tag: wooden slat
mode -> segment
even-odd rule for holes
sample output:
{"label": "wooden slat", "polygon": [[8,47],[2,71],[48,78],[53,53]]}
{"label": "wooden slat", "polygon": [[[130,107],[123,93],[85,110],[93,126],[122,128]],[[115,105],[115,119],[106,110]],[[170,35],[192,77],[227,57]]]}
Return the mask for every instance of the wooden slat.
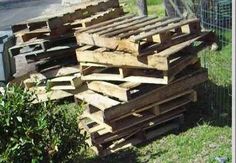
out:
{"label": "wooden slat", "polygon": [[101,95],[90,90],[87,91],[83,92],[82,92],[76,95],[75,94],[75,98],[80,99],[80,100],[85,102],[103,111],[107,110],[106,109],[117,105],[121,103],[118,101],[116,101],[112,99]]}
{"label": "wooden slat", "polygon": [[159,20],[161,20],[156,17],[143,17],[145,16],[141,17],[140,19],[130,23],[126,23],[121,25],[119,25],[113,28],[106,30],[96,33],[96,34],[101,35],[105,37],[108,37],[115,36],[121,33],[131,30],[135,30],[135,29],[140,27],[138,26],[144,26],[142,25],[146,23],[144,22],[149,22],[151,25],[151,23]]}
{"label": "wooden slat", "polygon": [[[134,16],[136,17],[132,16],[134,17],[129,16],[129,17],[124,16],[120,18],[124,18],[122,19],[116,19],[116,21],[115,21],[103,26],[86,31],[91,34],[96,33],[100,34],[98,33],[101,31],[107,30],[109,29],[113,29],[125,24],[133,22],[144,18],[144,16]],[[125,17],[127,19],[124,19]],[[110,21],[105,21],[108,22]]]}
{"label": "wooden slat", "polygon": [[86,28],[85,29],[81,29],[75,32],[75,35],[77,35],[77,34],[82,32],[86,32],[86,31],[90,33],[90,32],[93,33],[93,31],[100,30],[100,29],[103,30],[107,28],[103,28],[107,26],[109,27],[110,24],[117,22],[121,22],[125,21],[129,19],[134,19],[132,18],[136,15],[131,14],[127,14],[129,15],[126,15],[116,18],[103,22],[97,24]]}
{"label": "wooden slat", "polygon": [[155,35],[159,33],[166,32],[166,31],[174,29],[179,27],[182,26],[192,23],[197,22],[199,22],[199,19],[198,19],[194,18],[196,19],[191,19],[183,21],[182,21],[178,23],[171,24],[167,26],[162,28],[157,28],[156,30],[152,30],[149,32],[144,33],[146,34],[142,34],[135,36],[129,38],[135,42],[137,42],[145,38]]}
{"label": "wooden slat", "polygon": [[159,19],[144,23],[140,25],[135,28],[131,27],[129,28],[131,32],[127,32],[123,34],[119,35],[120,40],[121,39],[130,37],[130,36],[138,34],[142,32],[149,31],[153,29],[158,27],[162,27],[168,25],[170,23],[177,22],[181,20],[182,19],[178,18],[168,19],[168,17],[163,17],[165,18],[159,18]]}
{"label": "wooden slat", "polygon": [[92,16],[84,19],[78,19],[70,25],[74,26],[81,25],[83,26],[81,27],[85,27],[84,28],[100,22],[102,22],[110,19],[115,18],[119,16],[124,14],[123,10],[120,8],[113,8],[115,9],[110,9],[106,11],[100,12],[95,15]]}
{"label": "wooden slat", "polygon": [[79,73],[79,65],[74,65],[76,66],[71,66],[59,68],[53,69],[49,71],[43,72],[43,75],[50,79],[51,78],[57,77],[70,75],[74,74]]}
{"label": "wooden slat", "polygon": [[169,80],[168,81],[168,77],[164,76],[165,77],[155,77],[137,76],[130,76],[122,78],[119,74],[114,74],[96,73],[92,73],[92,74],[80,77],[82,78],[82,80],[90,81],[88,80],[97,80],[115,81],[131,82],[135,82],[139,81],[141,83],[158,84],[168,84]]}
{"label": "wooden slat", "polygon": [[105,94],[106,95],[113,97],[115,97],[123,101],[128,101],[129,97],[129,93],[127,89],[121,87],[107,82],[101,81],[93,81],[88,83],[88,88],[94,91]]}

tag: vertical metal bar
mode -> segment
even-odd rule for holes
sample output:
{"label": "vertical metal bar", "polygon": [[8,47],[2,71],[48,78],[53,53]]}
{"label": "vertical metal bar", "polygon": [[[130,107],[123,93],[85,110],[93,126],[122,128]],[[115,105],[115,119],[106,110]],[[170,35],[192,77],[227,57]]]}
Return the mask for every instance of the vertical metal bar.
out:
{"label": "vertical metal bar", "polygon": [[147,5],[147,1],[145,0],[137,0],[137,4],[139,12],[139,15],[143,15],[142,16],[144,15],[147,16],[148,14]]}

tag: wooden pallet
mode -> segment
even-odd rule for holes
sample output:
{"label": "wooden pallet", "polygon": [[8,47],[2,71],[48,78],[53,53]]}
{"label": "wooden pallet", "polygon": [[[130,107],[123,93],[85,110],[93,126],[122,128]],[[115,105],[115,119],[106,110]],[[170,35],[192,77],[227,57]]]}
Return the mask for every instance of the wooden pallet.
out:
{"label": "wooden pallet", "polygon": [[142,123],[137,124],[130,128],[125,129],[119,132],[111,133],[104,133],[100,131],[104,131],[104,129],[98,130],[96,131],[98,132],[88,132],[93,130],[91,129],[95,129],[94,124],[92,126],[91,122],[90,124],[81,124],[79,125],[81,129],[83,129],[89,134],[92,139],[92,144],[95,145],[101,144],[105,144],[110,142],[121,138],[131,134],[135,131],[142,129],[143,127],[151,125],[155,123],[162,123],[174,118],[177,115],[182,114],[186,111],[185,107],[182,107],[169,112],[165,114],[160,115]]}
{"label": "wooden pallet", "polygon": [[14,34],[24,31],[31,31],[44,28],[45,29],[53,30],[54,29],[63,27],[65,23],[69,23],[75,21],[76,19],[80,19],[88,17],[92,15],[97,12],[107,10],[107,8],[114,8],[119,7],[119,3],[118,0],[96,0],[98,1],[93,1],[82,3],[78,5],[73,5],[70,10],[64,13],[57,14],[49,16],[42,16],[27,20],[27,21],[16,24],[12,26],[12,30]]}
{"label": "wooden pallet", "polygon": [[[87,121],[87,119],[89,119],[93,122],[97,123],[95,126],[96,129],[99,125],[97,132],[93,127],[87,131],[91,133],[91,131],[102,133],[107,133],[111,132],[114,134],[133,127],[134,126],[145,122],[158,116],[165,114],[174,110],[178,108],[182,107],[191,102],[196,102],[197,100],[197,96],[196,92],[192,90],[189,90],[176,95],[159,102],[156,102],[143,108],[137,109],[139,110],[132,111],[123,116],[118,117],[114,119],[108,123],[104,122],[103,117],[102,111],[91,112],[91,108],[89,106],[87,110],[85,110],[81,117],[82,121]],[[102,128],[103,125],[103,130]]]}
{"label": "wooden pallet", "polygon": [[175,58],[169,66],[168,64],[168,71],[162,71],[154,69],[131,68],[117,67],[113,67],[113,65],[98,64],[90,63],[80,63],[80,69],[82,76],[82,80],[89,81],[93,80],[100,81],[113,81],[134,82],[144,83],[155,84],[169,84],[173,79],[174,81],[175,76],[188,66],[193,65],[198,62],[199,62],[199,60],[196,55],[189,55],[191,56],[186,56],[182,57],[182,56]]}
{"label": "wooden pallet", "polygon": [[91,63],[96,63],[108,65],[111,65],[115,67],[120,67],[135,68],[139,67],[140,68],[152,68],[160,70],[168,70],[172,63],[173,64],[175,63],[174,62],[178,56],[176,53],[178,53],[189,47],[192,43],[201,39],[202,39],[207,36],[207,33],[203,33],[203,34],[197,37],[170,47],[168,49],[158,52],[152,52],[147,55],[141,56],[136,56],[130,53],[121,52],[115,51],[110,51],[104,48],[102,48],[91,46],[83,46],[77,49],[76,52],[78,62]]}
{"label": "wooden pallet", "polygon": [[47,36],[56,37],[69,32],[73,32],[73,28],[87,27],[95,23],[100,22],[123,15],[125,14],[119,4],[118,0],[99,0],[95,2],[91,2],[86,5],[77,5],[77,8],[73,7],[72,11],[62,14],[56,14],[52,16],[41,16],[12,26],[12,30],[15,36],[20,38],[21,42],[25,42],[33,38],[41,38]]}
{"label": "wooden pallet", "polygon": [[[60,35],[65,33],[70,32],[70,33],[79,28],[85,28],[94,24],[101,22],[124,15],[124,12],[122,8],[112,8],[105,11],[99,12],[94,15],[91,15],[90,17],[82,19],[78,19],[71,23],[65,24],[64,25],[62,21],[58,26],[58,28],[62,30],[55,29],[51,30],[47,28],[43,28],[30,31],[22,31],[22,32],[17,34],[16,36],[21,39],[22,42],[26,42],[32,39],[32,38],[36,38],[38,39],[43,38],[47,36],[54,37],[56,37]],[[56,32],[54,31],[57,30]]]}
{"label": "wooden pallet", "polygon": [[92,45],[111,49],[121,51],[129,52],[135,55],[138,55],[154,49],[158,49],[159,46],[162,50],[181,42],[188,40],[195,37],[199,36],[201,31],[200,26],[199,19],[195,19],[183,20],[179,18],[166,18],[146,17],[144,16],[140,17],[136,17],[126,18],[124,15],[124,19],[119,18],[109,21],[109,23],[104,22],[87,29],[80,30],[75,33],[76,37],[78,43]]}
{"label": "wooden pallet", "polygon": [[151,91],[135,98],[126,103],[122,103],[118,100],[113,99],[108,97],[105,99],[100,100],[101,96],[92,91],[86,92],[88,91],[75,95],[75,98],[79,100],[85,100],[85,102],[91,105],[96,107],[96,109],[101,110],[104,118],[104,121],[108,122],[118,117],[124,116],[131,112],[139,109],[149,105],[153,103],[162,101],[174,95],[174,94],[178,94],[184,91],[185,90],[191,89],[195,86],[199,85],[207,80],[207,73],[205,69],[199,69],[201,70],[190,71],[189,73],[185,72],[183,76],[178,77],[175,81],[166,86],[162,86],[158,85]]}
{"label": "wooden pallet", "polygon": [[130,134],[115,141],[110,142],[106,144],[100,145],[92,145],[91,140],[87,142],[91,147],[98,155],[105,156],[119,151],[123,149],[143,143],[149,140],[152,140],[160,136],[170,132],[177,131],[180,129],[183,121],[183,115],[181,114],[165,120],[161,122],[156,119],[143,126],[143,127],[134,131]]}

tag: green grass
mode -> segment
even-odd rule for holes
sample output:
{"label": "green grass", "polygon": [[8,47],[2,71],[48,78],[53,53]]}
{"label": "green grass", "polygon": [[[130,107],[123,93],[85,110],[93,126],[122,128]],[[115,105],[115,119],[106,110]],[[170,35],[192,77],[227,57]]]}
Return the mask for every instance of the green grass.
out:
{"label": "green grass", "polygon": [[[163,5],[163,1],[161,0],[147,0],[148,6],[148,14],[151,15],[156,15],[160,17],[164,16],[165,14],[164,6]],[[136,4],[136,0],[120,0],[121,4],[124,4],[124,9],[126,12],[133,13],[137,14],[138,13],[138,9]]]}
{"label": "green grass", "polygon": [[95,157],[91,152],[83,162],[99,163],[102,162],[108,163],[131,162],[143,162],[154,163],[159,162],[168,163],[177,162],[175,163],[190,162],[216,162],[215,157],[226,157],[228,162],[232,162],[231,149],[231,128],[227,127],[215,127],[204,124],[197,127],[191,129],[179,135],[174,135],[172,134],[162,138],[163,139],[156,140],[148,144],[130,148],[116,154],[113,154],[104,158]]}
{"label": "green grass", "polygon": [[211,51],[207,49],[202,51],[199,55],[201,56],[202,63],[208,68],[209,78],[212,82],[218,85],[223,86],[227,86],[231,85],[232,81],[231,78],[232,70],[231,65],[232,67],[232,45],[230,44],[225,46],[219,51]]}

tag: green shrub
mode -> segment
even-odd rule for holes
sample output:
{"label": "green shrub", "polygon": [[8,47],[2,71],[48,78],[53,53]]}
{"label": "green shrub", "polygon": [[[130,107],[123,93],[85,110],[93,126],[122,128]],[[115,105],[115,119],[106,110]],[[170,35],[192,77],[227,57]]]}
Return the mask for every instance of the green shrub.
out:
{"label": "green shrub", "polygon": [[78,114],[75,112],[67,117],[67,110],[57,107],[54,103],[50,102],[36,105],[31,104],[31,101],[34,100],[34,95],[16,86],[12,86],[5,89],[4,95],[0,95],[0,162],[66,162],[71,160],[80,154],[82,149],[86,148],[85,139],[85,135],[80,134],[78,130],[76,118]]}

